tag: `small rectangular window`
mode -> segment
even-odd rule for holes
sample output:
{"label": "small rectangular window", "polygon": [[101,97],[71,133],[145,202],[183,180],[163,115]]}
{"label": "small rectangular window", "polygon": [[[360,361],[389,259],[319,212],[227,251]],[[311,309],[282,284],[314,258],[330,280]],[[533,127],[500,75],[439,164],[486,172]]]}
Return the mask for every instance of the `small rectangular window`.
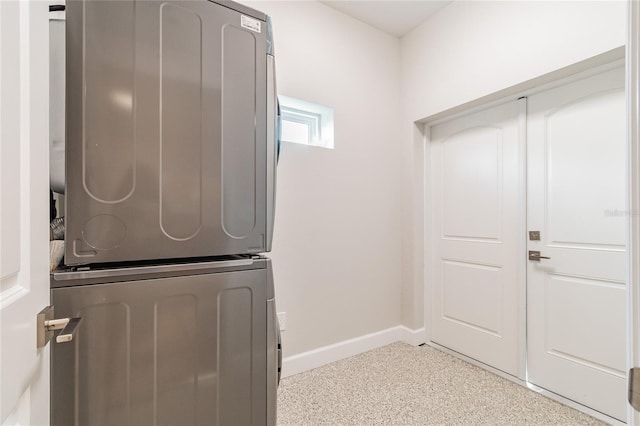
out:
{"label": "small rectangular window", "polygon": [[281,128],[281,138],[283,142],[290,142],[333,149],[334,145],[333,109],[329,107],[305,101],[284,96],[279,96],[282,123]]}

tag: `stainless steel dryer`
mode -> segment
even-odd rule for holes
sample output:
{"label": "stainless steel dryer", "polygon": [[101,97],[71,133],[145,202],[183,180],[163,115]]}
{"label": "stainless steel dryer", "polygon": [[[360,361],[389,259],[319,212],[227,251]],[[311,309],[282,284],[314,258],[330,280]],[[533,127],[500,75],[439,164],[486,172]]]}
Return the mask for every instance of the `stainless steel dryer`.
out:
{"label": "stainless steel dryer", "polygon": [[275,186],[277,104],[271,22],[265,14],[231,1],[194,0],[190,1],[141,0],[137,1],[66,1],[66,228],[65,261],[66,265],[259,253],[271,251]]}

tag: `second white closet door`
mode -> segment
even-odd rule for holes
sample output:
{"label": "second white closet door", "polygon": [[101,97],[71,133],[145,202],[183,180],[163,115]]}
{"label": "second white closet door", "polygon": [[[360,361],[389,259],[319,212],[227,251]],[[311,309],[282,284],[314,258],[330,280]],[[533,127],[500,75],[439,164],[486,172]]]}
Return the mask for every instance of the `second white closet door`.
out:
{"label": "second white closet door", "polygon": [[626,305],[627,301],[626,206],[627,156],[625,108],[624,68],[620,67],[531,96],[528,101],[527,143],[528,175],[528,229],[541,232],[539,241],[529,241],[529,250],[539,251],[547,259],[528,261],[527,290],[528,380],[534,384],[624,421],[626,417]]}

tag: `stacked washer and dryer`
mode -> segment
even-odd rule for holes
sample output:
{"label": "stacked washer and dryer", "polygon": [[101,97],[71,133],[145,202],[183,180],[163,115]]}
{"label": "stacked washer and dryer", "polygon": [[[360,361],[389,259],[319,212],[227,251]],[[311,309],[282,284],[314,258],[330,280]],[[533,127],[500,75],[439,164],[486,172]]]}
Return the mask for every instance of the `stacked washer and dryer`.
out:
{"label": "stacked washer and dryer", "polygon": [[267,15],[232,1],[132,1],[67,0],[64,20],[51,21],[52,65],[52,97],[52,146],[65,157],[52,166],[52,183],[65,223],[63,263],[51,273],[51,297],[56,316],[82,318],[70,342],[55,344],[52,351],[52,425],[274,425],[276,421],[276,394],[281,357],[271,261],[261,253],[270,252],[273,230],[279,119],[275,79],[273,36]]}

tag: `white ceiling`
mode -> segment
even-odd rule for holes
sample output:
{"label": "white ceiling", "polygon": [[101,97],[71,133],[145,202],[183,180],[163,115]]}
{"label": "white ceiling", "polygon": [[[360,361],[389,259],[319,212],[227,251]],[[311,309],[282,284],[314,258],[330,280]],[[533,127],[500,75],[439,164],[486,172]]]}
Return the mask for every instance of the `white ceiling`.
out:
{"label": "white ceiling", "polygon": [[398,37],[401,37],[423,22],[431,15],[452,1],[412,0],[414,1],[399,0],[319,0],[325,5],[344,13],[383,31]]}

